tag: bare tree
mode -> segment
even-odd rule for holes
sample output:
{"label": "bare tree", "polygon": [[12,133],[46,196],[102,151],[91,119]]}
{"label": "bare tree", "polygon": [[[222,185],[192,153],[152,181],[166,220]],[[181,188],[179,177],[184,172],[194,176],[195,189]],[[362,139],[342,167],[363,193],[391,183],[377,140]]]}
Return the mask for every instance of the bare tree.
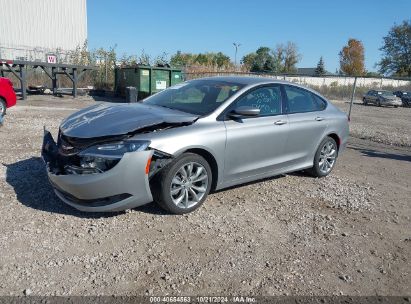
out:
{"label": "bare tree", "polygon": [[296,44],[292,42],[287,42],[287,44],[285,47],[285,51],[283,67],[283,72],[286,73],[294,73],[297,71],[296,64],[301,60],[301,56],[298,52],[298,48]]}

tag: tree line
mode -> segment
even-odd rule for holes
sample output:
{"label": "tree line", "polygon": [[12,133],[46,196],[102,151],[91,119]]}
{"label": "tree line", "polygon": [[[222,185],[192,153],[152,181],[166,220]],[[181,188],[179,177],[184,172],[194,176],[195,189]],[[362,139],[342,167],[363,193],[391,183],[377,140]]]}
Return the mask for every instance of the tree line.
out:
{"label": "tree line", "polygon": [[[407,21],[403,21],[402,24],[394,25],[390,30],[387,36],[383,37],[383,46],[378,50],[382,51],[382,58],[376,65],[378,68],[380,75],[387,75],[411,77],[411,20]],[[339,54],[340,62],[340,73],[347,75],[360,75],[371,74],[372,77],[374,73],[367,73],[364,66],[364,47],[361,41],[350,37],[347,44],[342,49]]]}
{"label": "tree line", "polygon": [[[153,57],[143,51],[137,55],[126,55],[118,56],[115,45],[108,49],[102,49],[88,50],[87,41],[82,47],[78,47],[70,56],[70,62],[82,65],[93,65],[99,68],[90,75],[96,82],[102,86],[114,84],[114,70],[116,66],[148,65],[171,66],[184,68],[189,71],[193,67],[202,67],[202,71],[232,71],[240,69],[245,72],[251,72],[281,74],[292,74],[297,72],[297,65],[302,57],[296,44],[292,42],[280,44],[273,48],[262,46],[255,51],[242,57],[240,67],[236,67],[228,55],[221,52],[195,53],[186,53],[179,51],[170,56],[166,53]],[[378,73],[366,71],[364,62],[365,58],[365,50],[362,41],[351,37],[338,53],[340,66],[336,73],[341,75],[356,76],[366,75],[371,76],[377,76],[386,75],[411,77],[411,20],[407,20],[398,25],[394,25],[383,39],[383,44],[381,48],[382,58],[376,65]],[[321,56],[315,69],[315,75],[321,76],[327,73],[324,60]]]}
{"label": "tree line", "polygon": [[[407,20],[398,25],[394,25],[383,39],[383,46],[379,49],[382,53],[382,58],[376,65],[378,72],[368,72],[365,68],[365,50],[362,41],[351,37],[338,53],[340,66],[336,73],[341,75],[356,76],[379,76],[386,75],[411,77],[411,20]],[[260,47],[254,52],[244,55],[241,61],[241,66],[242,70],[253,72],[293,74],[297,72],[297,65],[303,56],[298,51],[297,45],[291,41],[285,44],[280,44],[273,48],[265,46]],[[194,65],[207,66],[215,66],[219,68],[228,68],[233,66],[233,64],[228,56],[220,52],[216,53],[195,54],[178,51],[175,55],[171,56],[170,64],[185,67]],[[315,75],[321,76],[327,73],[322,55],[315,69]]]}

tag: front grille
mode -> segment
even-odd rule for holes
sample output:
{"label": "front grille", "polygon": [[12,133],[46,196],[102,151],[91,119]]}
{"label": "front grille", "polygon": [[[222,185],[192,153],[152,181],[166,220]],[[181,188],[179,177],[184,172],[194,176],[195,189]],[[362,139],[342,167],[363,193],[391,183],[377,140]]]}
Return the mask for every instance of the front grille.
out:
{"label": "front grille", "polygon": [[[109,142],[120,141],[124,139],[127,135],[113,136],[100,137],[92,138],[77,138],[65,136],[59,129],[57,144],[57,148],[58,152],[55,157],[55,161],[52,170],[53,173],[58,175],[73,174],[82,174],[99,173],[99,170],[93,171],[89,169],[85,169],[81,167],[81,158],[79,155],[79,153],[92,146],[100,144]],[[112,163],[110,168],[103,169],[101,170],[105,171],[113,167],[117,163]]]}
{"label": "front grille", "polygon": [[123,140],[127,135],[106,136],[102,137],[88,138],[78,138],[65,136],[60,130],[57,144],[59,149],[59,153],[65,156],[69,156],[77,154],[82,151],[91,146],[103,143]]}
{"label": "front grille", "polygon": [[61,130],[59,133],[58,144],[59,153],[65,156],[69,156],[77,154],[83,150],[84,149],[91,145],[92,140],[88,139],[87,140],[68,137],[62,134]]}
{"label": "front grille", "polygon": [[62,138],[60,138],[60,142],[58,146],[59,150],[59,153],[63,155],[68,156],[74,155],[79,153],[82,150],[78,147],[76,147],[69,143],[65,140]]}

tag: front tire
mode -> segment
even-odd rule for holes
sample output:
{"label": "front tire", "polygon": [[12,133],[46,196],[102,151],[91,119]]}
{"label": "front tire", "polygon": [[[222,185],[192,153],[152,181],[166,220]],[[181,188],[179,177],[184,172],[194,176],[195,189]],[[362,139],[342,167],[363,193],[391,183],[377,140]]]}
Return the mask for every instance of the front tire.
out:
{"label": "front tire", "polygon": [[153,198],[156,203],[165,210],[175,214],[183,214],[192,212],[201,206],[206,199],[210,191],[212,183],[212,171],[207,161],[199,155],[191,153],[185,153],[166,166],[153,181]]}
{"label": "front tire", "polygon": [[338,153],[338,148],[336,143],[334,139],[330,137],[326,137],[320,144],[316,152],[314,159],[313,167],[307,171],[313,176],[316,177],[324,177],[330,174],[334,167],[337,159]]}
{"label": "front tire", "polygon": [[0,116],[4,116],[6,113],[6,108],[7,110],[6,104],[4,100],[0,98]]}

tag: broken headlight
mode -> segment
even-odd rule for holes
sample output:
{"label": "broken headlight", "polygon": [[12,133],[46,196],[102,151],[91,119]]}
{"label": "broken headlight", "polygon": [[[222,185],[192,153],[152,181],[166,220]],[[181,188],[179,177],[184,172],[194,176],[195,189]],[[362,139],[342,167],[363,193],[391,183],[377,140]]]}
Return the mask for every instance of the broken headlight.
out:
{"label": "broken headlight", "polygon": [[93,146],[86,149],[78,154],[80,161],[80,167],[75,168],[71,166],[65,169],[72,173],[77,174],[86,174],[101,173],[112,169],[121,159],[125,153],[143,151],[147,149],[150,143],[149,141],[124,141],[114,143],[104,144]]}

